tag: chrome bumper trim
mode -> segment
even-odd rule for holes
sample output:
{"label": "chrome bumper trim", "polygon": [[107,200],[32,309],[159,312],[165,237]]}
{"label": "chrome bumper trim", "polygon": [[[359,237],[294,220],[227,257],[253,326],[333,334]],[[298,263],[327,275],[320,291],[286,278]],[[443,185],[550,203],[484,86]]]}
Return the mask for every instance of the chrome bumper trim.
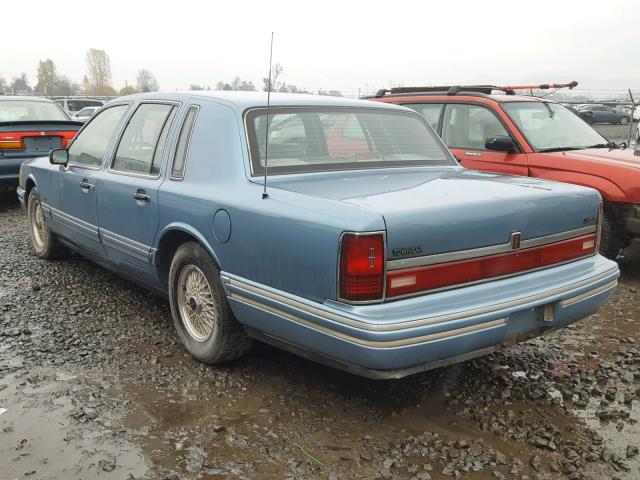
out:
{"label": "chrome bumper trim", "polygon": [[[476,258],[510,252],[514,251],[510,241],[506,242],[508,243],[472,249],[403,259],[392,260],[386,261],[387,271],[391,271],[400,269],[424,266]],[[557,242],[584,235],[596,232],[597,225],[589,226],[549,235],[521,241],[519,250]]]}
{"label": "chrome bumper trim", "polygon": [[314,323],[279,309],[253,300],[238,294],[230,294],[230,298],[245,304],[258,308],[262,310],[282,317],[318,331],[349,342],[358,345],[373,348],[394,348],[436,341],[470,333],[474,333],[506,325],[506,319],[503,318],[474,325],[421,336],[398,340],[378,341],[361,339]]}
{"label": "chrome bumper trim", "polygon": [[[583,286],[615,274],[617,266],[602,273],[589,278],[542,293],[484,307],[409,321],[405,320],[382,324],[376,324],[351,318],[301,302],[230,277],[222,276],[224,284],[228,287],[234,287],[266,298],[316,316],[352,327],[372,331],[394,331],[442,323],[494,312],[509,308],[518,307],[533,302],[547,303],[547,299]],[[239,294],[227,291],[228,296],[233,297]]]}
{"label": "chrome bumper trim", "polygon": [[567,299],[561,302],[562,307],[568,306],[591,297],[617,286],[618,282],[617,279],[606,284],[576,296]]}

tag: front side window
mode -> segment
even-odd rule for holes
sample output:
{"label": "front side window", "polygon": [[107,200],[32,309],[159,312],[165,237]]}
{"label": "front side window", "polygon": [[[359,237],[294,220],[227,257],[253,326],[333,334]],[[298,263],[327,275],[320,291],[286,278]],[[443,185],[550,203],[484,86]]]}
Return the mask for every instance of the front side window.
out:
{"label": "front side window", "polygon": [[458,148],[478,150],[485,150],[485,142],[487,138],[501,136],[510,136],[497,117],[492,111],[485,107],[477,105],[461,104],[451,104],[446,106],[442,129],[442,137],[446,145],[452,148]]}
{"label": "front side window", "polygon": [[[160,139],[164,131],[169,129],[169,120],[175,109],[175,105],[150,103],[140,105],[133,115],[124,131],[116,152],[111,168],[117,171],[149,175],[157,175],[160,171],[161,155],[164,145],[160,148]],[[166,142],[166,134],[163,138]],[[161,154],[157,155],[159,149]]]}
{"label": "front side window", "polygon": [[119,105],[104,110],[94,117],[78,135],[74,140],[69,150],[69,163],[94,167],[99,167],[102,163],[104,156],[118,124],[129,107],[129,105]]}
{"label": "front side window", "polygon": [[516,102],[504,102],[502,108],[526,138],[530,145],[537,151],[551,150],[574,149],[608,145],[608,141],[578,116],[567,108],[559,104],[544,102]]}
{"label": "front side window", "polygon": [[402,104],[416,111],[422,115],[427,121],[432,128],[437,132],[439,127],[439,125],[443,104],[427,103],[422,103],[418,104]]}
{"label": "front side window", "polygon": [[419,116],[408,112],[368,108],[342,108],[320,107],[291,108],[281,107],[270,109],[268,135],[267,139],[267,116],[264,108],[249,110],[246,114],[246,121],[253,175],[264,174],[266,155],[268,159],[269,173],[276,174],[299,173],[308,171],[343,170],[408,166],[451,166],[455,164],[448,152],[434,133]]}
{"label": "front side window", "polygon": [[0,122],[35,121],[67,121],[70,119],[67,116],[56,103],[52,102],[25,100],[0,100]]}

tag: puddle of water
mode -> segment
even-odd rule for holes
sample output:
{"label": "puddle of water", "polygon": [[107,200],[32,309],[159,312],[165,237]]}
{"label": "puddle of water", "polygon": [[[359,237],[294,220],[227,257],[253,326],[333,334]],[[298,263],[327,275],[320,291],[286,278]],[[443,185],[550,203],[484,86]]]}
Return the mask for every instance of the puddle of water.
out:
{"label": "puddle of water", "polygon": [[629,445],[640,447],[640,408],[637,402],[633,402],[631,409],[615,404],[610,405],[614,408],[630,412],[629,418],[623,420],[624,424],[622,430],[618,430],[617,425],[617,420],[605,421],[601,421],[596,414],[598,410],[600,400],[596,398],[591,398],[585,409],[572,411],[576,416],[584,421],[586,425],[594,430],[603,437],[603,442],[607,449],[623,459],[630,468],[629,472],[620,471],[618,475],[621,479],[630,480],[637,480],[640,469],[640,455],[630,459],[626,459],[626,450]]}
{"label": "puddle of water", "polygon": [[23,382],[12,374],[3,378],[2,383],[9,386],[0,392],[0,407],[8,409],[0,418],[0,458],[2,462],[0,479],[9,480],[28,477],[67,480],[93,478],[115,479],[123,480],[129,473],[137,477],[148,471],[142,455],[131,443],[119,438],[97,424],[74,425],[70,414],[75,408],[70,398],[58,394],[46,384],[41,388],[17,389],[15,385]]}

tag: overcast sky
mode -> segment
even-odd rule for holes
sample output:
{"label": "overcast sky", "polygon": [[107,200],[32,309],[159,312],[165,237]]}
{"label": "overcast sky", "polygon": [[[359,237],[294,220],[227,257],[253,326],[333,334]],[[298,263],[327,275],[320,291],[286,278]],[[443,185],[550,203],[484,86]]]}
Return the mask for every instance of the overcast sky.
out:
{"label": "overcast sky", "polygon": [[191,83],[214,86],[220,79],[229,82],[236,76],[253,81],[257,88],[268,71],[269,33],[275,31],[274,62],[284,66],[283,81],[308,89],[337,89],[349,94],[394,84],[421,85],[491,83],[500,84],[580,81],[580,89],[640,89],[640,9],[637,1],[625,0],[530,2],[497,2],[452,0],[447,2],[349,1],[237,1],[225,2],[108,0],[98,10],[94,1],[30,0],[26,10],[2,22],[2,39],[0,43],[0,74],[7,79],[26,71],[32,85],[36,83],[37,61],[51,57],[61,73],[80,83],[85,72],[85,52],[90,48],[105,49],[111,59],[114,87],[121,88],[125,83],[134,84],[137,71],[144,67],[154,73],[162,90],[187,89]]}

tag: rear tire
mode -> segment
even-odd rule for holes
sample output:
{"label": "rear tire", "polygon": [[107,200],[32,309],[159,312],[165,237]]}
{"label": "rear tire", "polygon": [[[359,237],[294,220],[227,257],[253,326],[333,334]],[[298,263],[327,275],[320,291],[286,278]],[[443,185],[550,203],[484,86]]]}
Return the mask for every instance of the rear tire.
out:
{"label": "rear tire", "polygon": [[251,347],[252,341],[242,326],[235,318],[228,303],[220,278],[220,271],[204,248],[196,242],[187,242],[179,247],[173,258],[169,274],[169,296],[172,315],[176,329],[187,351],[199,361],[209,364],[220,364],[243,356]]}
{"label": "rear tire", "polygon": [[612,260],[616,259],[622,247],[622,243],[618,235],[616,235],[616,230],[610,216],[604,214],[602,222],[602,226],[600,244],[600,254]]}
{"label": "rear tire", "polygon": [[58,240],[55,234],[50,230],[47,219],[42,210],[41,198],[37,188],[33,187],[29,193],[27,201],[27,212],[32,242],[36,256],[42,259],[49,260],[60,258],[68,254],[68,250]]}

